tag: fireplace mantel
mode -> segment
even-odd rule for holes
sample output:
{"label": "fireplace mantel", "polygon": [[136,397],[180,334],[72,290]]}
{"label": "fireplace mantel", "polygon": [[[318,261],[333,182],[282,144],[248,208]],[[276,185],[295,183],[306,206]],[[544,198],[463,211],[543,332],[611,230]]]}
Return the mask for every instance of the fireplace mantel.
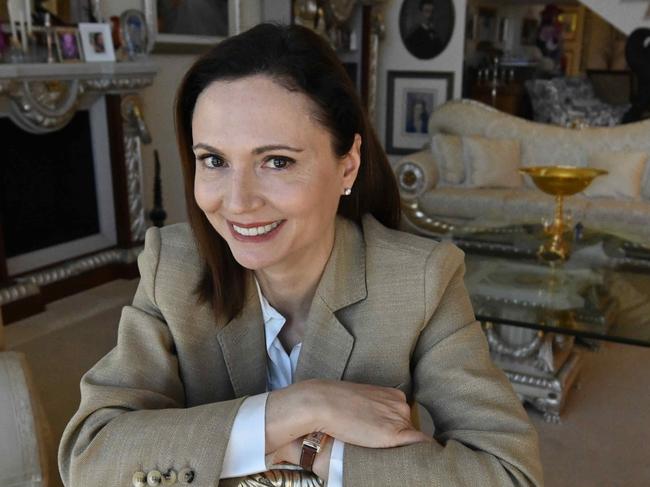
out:
{"label": "fireplace mantel", "polygon": [[19,63],[9,64],[0,64],[0,80],[3,85],[12,81],[36,81],[80,79],[81,80],[95,80],[104,79],[109,80],[146,78],[151,83],[157,70],[155,63],[148,61],[141,62],[104,62],[82,63],[53,63],[23,64]]}
{"label": "fireplace mantel", "polygon": [[82,63],[0,64],[0,114],[6,114],[19,126],[28,132],[37,133],[44,133],[58,130],[69,122],[81,102],[88,102],[94,98],[108,94],[116,94],[136,91],[151,85],[157,69],[154,63],[147,61],[142,62],[110,62]]}
{"label": "fireplace mantel", "polygon": [[78,110],[86,110],[104,98],[110,160],[115,223],[117,239],[116,245],[61,261],[21,274],[9,274],[7,266],[7,259],[3,245],[3,226],[0,214],[0,311],[7,323],[42,310],[47,302],[116,278],[131,278],[137,276],[136,258],[141,249],[147,224],[144,212],[141,151],[140,144],[149,139],[137,93],[152,84],[157,68],[153,62],[147,60],[140,62],[113,62],[54,64],[0,64],[0,117],[9,117],[17,126],[33,134],[45,134],[59,130],[73,118]]}

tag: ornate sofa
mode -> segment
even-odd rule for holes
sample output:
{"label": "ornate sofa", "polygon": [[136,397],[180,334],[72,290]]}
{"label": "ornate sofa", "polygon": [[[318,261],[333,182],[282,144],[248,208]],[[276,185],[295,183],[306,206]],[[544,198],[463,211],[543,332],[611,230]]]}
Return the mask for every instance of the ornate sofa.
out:
{"label": "ornate sofa", "polygon": [[[475,101],[458,100],[446,103],[433,113],[429,121],[430,144],[421,151],[402,158],[393,167],[398,180],[403,210],[403,229],[439,238],[452,227],[481,228],[510,223],[539,223],[552,217],[555,203],[552,197],[543,193],[519,174],[519,167],[562,165],[604,167],[611,173],[596,179],[584,193],[565,198],[565,210],[571,213],[573,223],[581,222],[585,227],[615,233],[641,243],[650,243],[650,121],[614,127],[573,129],[527,121],[498,111]],[[556,421],[580,370],[580,351],[573,348],[574,338],[552,333],[541,333],[536,330],[486,323],[485,329],[494,361],[507,373],[521,398],[543,411],[547,420]]]}
{"label": "ornate sofa", "polygon": [[[393,165],[398,182],[404,210],[404,229],[425,234],[435,234],[439,224],[482,224],[486,221],[510,219],[519,222],[539,223],[553,214],[554,200],[534,187],[531,182],[518,175],[517,167],[557,165],[592,166],[606,165],[610,174],[594,181],[585,192],[566,198],[565,208],[571,215],[574,224],[580,222],[586,227],[618,233],[642,242],[650,242],[650,121],[612,127],[573,129],[532,122],[500,112],[479,102],[468,100],[454,100],[443,105],[432,114],[429,121],[430,144],[421,151],[402,158]],[[503,173],[500,161],[509,168]]]}

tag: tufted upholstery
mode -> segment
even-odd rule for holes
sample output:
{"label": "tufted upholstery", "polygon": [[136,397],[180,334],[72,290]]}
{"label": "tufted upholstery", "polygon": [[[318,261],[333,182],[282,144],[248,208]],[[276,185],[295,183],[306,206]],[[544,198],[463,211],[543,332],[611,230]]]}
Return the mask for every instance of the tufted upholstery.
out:
{"label": "tufted upholstery", "polygon": [[[650,120],[641,122],[613,127],[588,128],[579,130],[533,122],[509,115],[473,100],[455,100],[446,103],[433,113],[429,121],[429,134],[476,135],[490,138],[513,139],[519,140],[521,145],[521,165],[525,167],[543,165],[565,165],[586,166],[590,154],[617,151],[650,152]],[[400,183],[401,198],[406,202],[416,200],[423,211],[429,216],[483,219],[505,214],[513,218],[539,222],[539,218],[550,216],[554,206],[553,198],[540,192],[526,179],[526,187],[509,190],[437,187],[437,178],[428,177],[412,184],[417,189],[406,191]],[[572,211],[574,222],[582,221],[585,225],[639,236],[650,241],[650,159],[646,164],[642,187],[642,200],[636,201],[607,198],[587,198],[581,194],[566,198],[566,206]],[[422,174],[434,174],[436,163],[430,150],[426,149],[415,154],[407,156],[395,164],[395,173],[404,180],[405,169],[419,168]]]}

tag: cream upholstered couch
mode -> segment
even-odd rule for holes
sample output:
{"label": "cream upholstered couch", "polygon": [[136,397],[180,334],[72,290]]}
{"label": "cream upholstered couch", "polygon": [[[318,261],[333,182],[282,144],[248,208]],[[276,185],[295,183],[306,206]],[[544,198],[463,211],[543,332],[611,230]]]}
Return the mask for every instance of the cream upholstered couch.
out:
{"label": "cream upholstered couch", "polygon": [[[644,158],[643,168],[634,162],[634,174],[620,173],[623,164],[614,168],[612,174],[619,172],[616,177],[625,179],[625,185],[638,184],[636,195],[617,195],[618,179],[610,179],[610,193],[614,185],[614,193],[608,197],[590,196],[579,194],[566,198],[565,207],[571,214],[574,223],[581,222],[585,227],[612,231],[634,236],[638,240],[650,242],[650,159],[650,121],[612,127],[573,129],[532,122],[500,112],[481,103],[469,100],[455,100],[444,104],[433,113],[429,121],[429,132],[433,143],[421,151],[402,158],[394,166],[405,211],[406,226],[413,230],[429,233],[434,230],[436,221],[456,223],[480,222],[507,219],[540,223],[541,219],[552,215],[555,200],[534,187],[527,176],[515,184],[509,175],[507,187],[499,187],[498,182],[487,187],[473,187],[468,182],[471,170],[465,160],[459,161],[465,171],[465,180],[461,182],[455,177],[453,182],[445,184],[441,172],[446,168],[436,141],[436,134],[459,135],[463,146],[457,156],[466,160],[467,155],[465,139],[472,139],[515,142],[519,158],[518,165],[523,167],[555,165],[594,166],[592,159],[599,157],[614,160],[621,155],[635,154]],[[512,155],[512,145],[506,145],[503,153],[504,161]],[[488,146],[486,157],[500,157],[498,148],[490,151]]]}
{"label": "cream upholstered couch", "polygon": [[53,448],[50,430],[32,382],[28,365],[24,354],[5,350],[4,329],[0,313],[0,487],[47,487],[50,483],[50,471],[47,460],[47,452]]}

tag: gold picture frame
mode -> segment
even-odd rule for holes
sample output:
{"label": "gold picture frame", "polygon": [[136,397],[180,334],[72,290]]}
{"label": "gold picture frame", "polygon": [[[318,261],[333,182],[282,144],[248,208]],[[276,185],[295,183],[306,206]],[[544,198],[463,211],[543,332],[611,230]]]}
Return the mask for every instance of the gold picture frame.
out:
{"label": "gold picture frame", "polygon": [[78,63],[84,61],[83,53],[78,29],[71,27],[56,27],[54,30],[55,43],[57,52],[58,61],[64,63]]}

